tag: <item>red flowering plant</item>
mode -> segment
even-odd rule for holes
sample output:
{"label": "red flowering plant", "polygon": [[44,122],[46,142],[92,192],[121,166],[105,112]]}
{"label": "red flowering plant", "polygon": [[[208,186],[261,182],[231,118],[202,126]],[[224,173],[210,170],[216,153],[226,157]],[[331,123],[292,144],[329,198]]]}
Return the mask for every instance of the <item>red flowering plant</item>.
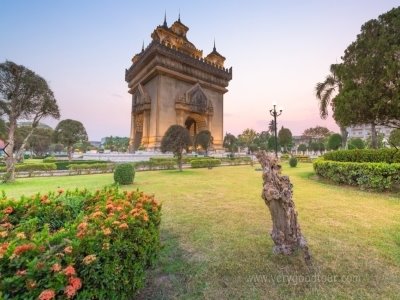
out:
{"label": "red flowering plant", "polygon": [[153,197],[139,192],[122,192],[114,187],[92,193],[86,190],[60,191],[43,195],[37,194],[30,198],[24,197],[18,200],[0,199],[0,232],[4,232],[0,237],[0,293],[7,299],[71,299],[76,297],[82,299],[96,298],[113,299],[128,299],[144,284],[144,270],[154,261],[159,250],[159,240],[160,206]]}

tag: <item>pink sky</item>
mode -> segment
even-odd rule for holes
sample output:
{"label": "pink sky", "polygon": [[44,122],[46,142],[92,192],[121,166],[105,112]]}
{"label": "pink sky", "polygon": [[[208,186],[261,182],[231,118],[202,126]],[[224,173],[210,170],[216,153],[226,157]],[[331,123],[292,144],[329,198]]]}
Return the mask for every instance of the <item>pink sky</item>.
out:
{"label": "pink sky", "polygon": [[[211,51],[214,38],[219,52],[226,57],[225,67],[233,66],[233,77],[225,97],[224,131],[238,134],[248,127],[260,131],[266,129],[270,120],[269,110],[274,102],[283,107],[283,114],[278,120],[278,126],[288,127],[294,135],[299,135],[307,128],[318,125],[325,126],[334,131],[339,130],[330,116],[326,121],[319,118],[317,101],[314,95],[314,85],[328,74],[330,64],[338,62],[347,46],[356,38],[362,24],[398,5],[398,1],[354,0],[350,1],[340,0],[333,3],[321,1],[232,1],[212,1],[193,2],[178,0],[166,2],[158,1],[136,3],[127,0],[109,1],[59,1],[40,0],[36,1],[4,1],[0,10],[1,42],[0,61],[10,60],[28,67],[47,79],[57,98],[63,119],[70,118],[80,120],[86,128],[91,140],[97,140],[110,135],[129,136],[131,100],[124,77],[124,70],[129,67],[132,56],[140,51],[143,41],[147,44],[151,41],[150,35],[154,28],[162,23],[166,7],[168,25],[176,20],[180,9],[182,22],[189,27],[188,38],[205,54]],[[57,120],[46,120],[49,125],[56,126]]]}

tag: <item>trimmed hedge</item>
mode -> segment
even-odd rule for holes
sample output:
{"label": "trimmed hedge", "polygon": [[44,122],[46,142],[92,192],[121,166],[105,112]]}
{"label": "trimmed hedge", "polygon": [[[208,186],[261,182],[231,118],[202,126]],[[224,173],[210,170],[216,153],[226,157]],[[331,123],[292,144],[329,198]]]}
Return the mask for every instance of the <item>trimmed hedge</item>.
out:
{"label": "trimmed hedge", "polygon": [[354,149],[352,150],[344,150],[332,151],[325,154],[323,156],[325,160],[337,161],[348,162],[377,162],[396,163],[400,163],[400,152],[395,149]]}
{"label": "trimmed hedge", "polygon": [[144,285],[145,269],[154,262],[160,249],[159,230],[161,207],[154,198],[137,191],[123,192],[116,188],[106,188],[94,193],[84,190],[50,192],[44,195],[38,194],[16,200],[0,196],[0,264],[0,295],[5,299],[129,299]]}
{"label": "trimmed hedge", "polygon": [[[24,172],[43,171],[52,171],[57,169],[55,164],[53,163],[35,163],[27,164],[29,163],[24,163],[22,164],[17,164],[15,167],[16,172]],[[6,167],[5,166],[3,167],[4,166],[0,167],[0,172],[4,172],[6,171]]]}
{"label": "trimmed hedge", "polygon": [[70,169],[67,167],[71,164],[77,165],[78,164],[106,164],[110,162],[98,160],[74,160],[70,161],[66,160],[59,160],[55,161],[54,159],[43,159],[44,163],[54,163],[56,166],[58,171],[59,170],[66,170]]}
{"label": "trimmed hedge", "polygon": [[194,168],[200,168],[209,167],[207,168],[215,167],[221,165],[221,161],[220,159],[208,158],[198,158],[200,159],[195,159],[191,160],[191,167]]}
{"label": "trimmed hedge", "polygon": [[90,174],[92,170],[93,171],[101,171],[102,173],[111,172],[115,169],[115,164],[111,163],[106,163],[108,164],[102,163],[95,163],[93,164],[72,164],[68,165],[68,169],[72,171],[77,171],[79,175],[80,174],[81,174],[83,170]]}
{"label": "trimmed hedge", "polygon": [[115,183],[119,184],[124,185],[132,184],[134,179],[135,174],[135,170],[133,165],[128,163],[124,163],[116,166],[114,173],[114,179]]}
{"label": "trimmed hedge", "polygon": [[134,162],[133,165],[136,169],[142,169],[155,170],[174,169],[177,165],[177,161],[174,159],[165,159],[161,160],[157,160],[143,161]]}
{"label": "trimmed hedge", "polygon": [[372,189],[380,191],[392,189],[395,184],[400,184],[400,163],[395,163],[391,164],[385,163],[372,163],[344,162],[332,161],[321,159],[319,159],[314,162],[313,166],[316,173],[320,176],[340,184],[345,184],[359,186],[364,189]]}

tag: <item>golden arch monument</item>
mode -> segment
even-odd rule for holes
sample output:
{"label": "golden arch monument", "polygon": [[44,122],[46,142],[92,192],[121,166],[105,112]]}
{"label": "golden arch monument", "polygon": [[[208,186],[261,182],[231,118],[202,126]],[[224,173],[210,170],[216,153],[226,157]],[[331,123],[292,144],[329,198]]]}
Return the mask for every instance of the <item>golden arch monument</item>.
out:
{"label": "golden arch monument", "polygon": [[203,130],[209,130],[213,137],[213,149],[218,150],[223,149],[223,95],[228,91],[227,87],[232,77],[232,68],[226,69],[224,65],[225,58],[216,51],[215,44],[212,52],[203,58],[202,50],[197,49],[186,37],[189,28],[182,24],[179,17],[169,28],[165,18],[163,25],[157,27],[152,34],[152,42],[144,49],[133,57],[131,67],[125,71],[125,79],[128,84],[129,92],[132,96],[131,130],[129,146],[132,153],[141,146],[149,150],[155,150],[159,149],[163,135],[171,125],[178,124],[186,127],[192,136]]}

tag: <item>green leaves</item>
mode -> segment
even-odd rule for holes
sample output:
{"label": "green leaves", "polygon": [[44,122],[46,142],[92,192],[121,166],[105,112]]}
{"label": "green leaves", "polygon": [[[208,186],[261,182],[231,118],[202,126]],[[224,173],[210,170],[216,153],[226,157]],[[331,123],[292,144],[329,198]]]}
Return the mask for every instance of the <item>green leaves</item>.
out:
{"label": "green leaves", "polygon": [[400,107],[400,86],[399,82],[400,76],[400,61],[398,57],[400,46],[400,6],[380,16],[376,19],[368,21],[362,27],[357,39],[346,49],[342,64],[337,64],[336,73],[339,77],[342,85],[338,95],[333,100],[334,119],[343,126],[362,124],[376,124],[391,125],[399,127]]}

